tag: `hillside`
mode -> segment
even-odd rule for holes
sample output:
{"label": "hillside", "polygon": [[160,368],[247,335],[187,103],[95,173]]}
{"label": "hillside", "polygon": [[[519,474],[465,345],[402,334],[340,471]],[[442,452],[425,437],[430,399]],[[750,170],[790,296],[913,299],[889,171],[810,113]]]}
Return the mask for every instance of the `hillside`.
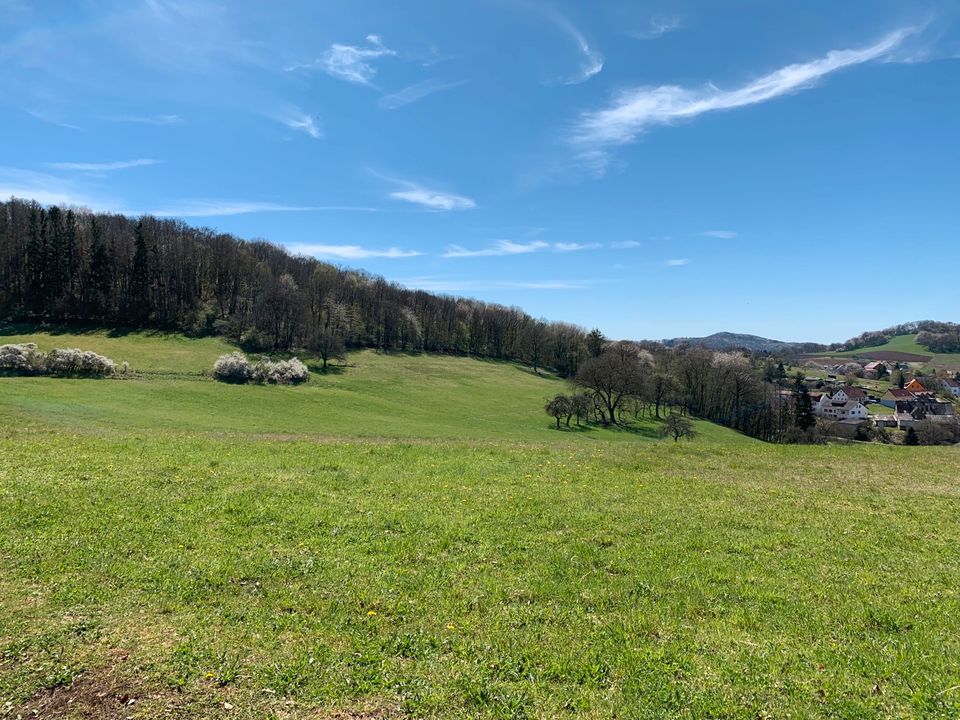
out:
{"label": "hillside", "polygon": [[960,369],[960,353],[941,353],[933,352],[918,343],[916,334],[905,334],[892,337],[888,342],[878,345],[860,348],[853,350],[824,353],[823,356],[854,358],[868,360],[883,360],[907,362],[942,368],[955,369]]}
{"label": "hillside", "polygon": [[84,345],[151,371],[129,380],[0,377],[0,699],[22,717],[393,718],[957,716],[960,696],[943,690],[956,685],[960,608],[953,581],[960,573],[953,540],[960,534],[956,448],[769,445],[705,423],[694,441],[654,440],[650,421],[628,431],[556,432],[540,406],[562,383],[516,364],[440,356],[359,352],[341,368],[298,387],[228,386],[198,375],[224,347],[219,341],[149,333],[97,334],[30,335],[42,346]]}
{"label": "hillside", "polygon": [[776,353],[791,352],[795,351],[798,343],[794,343],[775,340],[754,335],[725,332],[720,332],[704,337],[683,337],[664,340],[664,344],[671,346],[683,343],[721,351],[739,349],[743,349],[755,352]]}
{"label": "hillside", "polygon": [[[544,400],[567,389],[567,384],[553,375],[532,373],[529,368],[518,364],[451,356],[360,351],[349,355],[345,364],[332,367],[327,374],[315,372],[310,383],[300,387],[237,386],[218,383],[200,374],[211,370],[217,356],[235,349],[216,339],[189,339],[179,335],[154,332],[128,333],[114,337],[102,330],[83,334],[19,332],[0,333],[0,343],[36,342],[43,351],[56,346],[93,349],[118,361],[128,360],[139,376],[123,381],[53,380],[46,378],[0,378],[0,420],[14,424],[34,422],[92,430],[166,430],[178,432],[277,434],[291,436],[499,439],[553,441],[557,436],[543,410]],[[634,441],[655,436],[653,424],[637,422],[632,432],[583,428],[582,433],[596,439]],[[752,442],[739,434],[706,422],[698,424],[706,437],[741,442]]]}

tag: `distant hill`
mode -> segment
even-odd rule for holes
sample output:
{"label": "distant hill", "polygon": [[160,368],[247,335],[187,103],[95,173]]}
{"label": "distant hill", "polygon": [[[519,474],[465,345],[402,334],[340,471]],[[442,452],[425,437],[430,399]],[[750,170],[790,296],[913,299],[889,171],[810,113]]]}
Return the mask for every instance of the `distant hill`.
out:
{"label": "distant hill", "polygon": [[755,335],[726,332],[720,332],[704,337],[685,337],[669,339],[661,341],[668,346],[673,346],[684,343],[691,345],[704,347],[713,350],[747,350],[753,352],[784,353],[797,352],[810,347],[814,343],[795,343],[771,339]]}

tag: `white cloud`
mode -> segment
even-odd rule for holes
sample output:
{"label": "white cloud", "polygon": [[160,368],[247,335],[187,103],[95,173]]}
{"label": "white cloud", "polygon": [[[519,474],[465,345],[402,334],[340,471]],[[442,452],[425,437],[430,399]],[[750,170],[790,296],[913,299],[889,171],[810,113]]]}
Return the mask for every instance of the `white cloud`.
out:
{"label": "white cloud", "polygon": [[100,119],[111,122],[156,125],[160,126],[180,124],[184,121],[181,116],[173,114],[160,114],[156,115],[130,115],[104,116]]}
{"label": "white cloud", "polygon": [[609,246],[613,249],[631,249],[641,247],[642,243],[639,241],[631,240],[626,241],[620,241],[612,242]]}
{"label": "white cloud", "polygon": [[418,251],[401,249],[394,247],[382,250],[365,248],[361,246],[353,245],[296,244],[286,246],[291,253],[322,258],[347,259],[351,260],[375,258],[387,258],[392,259],[414,257],[423,254]]}
{"label": "white cloud", "polygon": [[432,190],[409,183],[404,183],[407,189],[395,191],[388,194],[391,198],[417,204],[435,211],[448,211],[472,209],[476,207],[475,201],[470,198],[464,196]]}
{"label": "white cloud", "polygon": [[94,172],[103,172],[119,170],[154,165],[162,163],[163,161],[152,159],[136,159],[128,161],[120,161],[97,163],[88,163],[68,162],[48,163],[48,167],[60,170]]}
{"label": "white cloud", "polygon": [[427,276],[403,279],[397,281],[406,287],[441,293],[463,293],[504,289],[557,290],[577,290],[587,288],[595,283],[591,281],[570,281],[558,280],[536,281],[499,281],[450,279]]}
{"label": "white cloud", "polygon": [[428,79],[380,97],[379,104],[382,108],[392,110],[414,103],[432,94],[455,88],[464,84],[468,81],[443,82],[433,79]]}
{"label": "white cloud", "polygon": [[690,263],[689,259],[683,258],[679,258],[677,259],[668,259],[665,264],[671,267],[675,267],[687,265]]}
{"label": "white cloud", "polygon": [[733,239],[737,237],[737,232],[726,230],[710,230],[701,233],[701,236],[722,239]]}
{"label": "white cloud", "polygon": [[0,166],[0,198],[5,199],[12,197],[28,200],[34,200],[43,205],[58,205],[84,207],[94,211],[108,211],[116,209],[111,203],[93,198],[77,188],[70,181],[48,174]]}
{"label": "white cloud", "polygon": [[492,246],[477,250],[469,250],[457,245],[451,245],[442,256],[449,258],[502,256],[532,253],[549,248],[550,244],[543,241],[532,241],[528,243],[518,243],[508,240],[497,240]]}
{"label": "white cloud", "polygon": [[566,17],[555,11],[550,11],[547,16],[574,41],[582,57],[579,72],[575,75],[565,80],[565,84],[578,84],[588,80],[602,71],[604,63],[604,57],[598,50],[590,45],[584,36]]}
{"label": "white cloud", "polygon": [[323,135],[322,131],[318,124],[318,118],[296,110],[291,112],[277,117],[278,121],[290,128],[297,131],[305,133],[314,139],[320,139]]}
{"label": "white cloud", "polygon": [[31,110],[25,110],[28,114],[41,121],[50,124],[60,127],[73,130],[82,130],[82,128],[72,124],[63,121],[43,111]]}
{"label": "white cloud", "polygon": [[669,124],[710,112],[737,108],[764,102],[808,88],[827,75],[842,69],[885,57],[916,30],[906,27],[890,33],[869,47],[857,49],[835,50],[816,60],[786,66],[733,90],[723,90],[710,83],[700,88],[686,88],[672,85],[646,86],[620,92],[609,107],[583,113],[574,125],[570,140],[579,149],[581,160],[601,174],[607,159],[606,148],[635,141],[638,135],[653,126]]}
{"label": "white cloud", "polygon": [[336,211],[377,212],[376,208],[356,206],[305,206],[289,205],[266,202],[217,200],[196,200],[180,203],[171,207],[134,213],[153,215],[159,217],[206,217],[229,216],[254,213],[277,212],[311,212]]}
{"label": "white cloud", "polygon": [[658,16],[650,19],[646,29],[638,32],[629,33],[633,38],[644,40],[653,40],[678,29],[682,26],[682,18],[675,16]]}
{"label": "white cloud", "polygon": [[563,253],[595,249],[602,247],[601,243],[567,243],[563,242],[551,243],[540,240],[536,240],[525,243],[518,243],[513,241],[500,239],[492,245],[485,248],[471,250],[458,245],[450,245],[442,257],[451,258],[474,257],[492,257],[525,254],[543,251],[549,251]]}
{"label": "white cloud", "polygon": [[364,47],[338,44],[334,44],[317,60],[311,63],[290,66],[284,69],[289,71],[306,68],[319,68],[331,76],[348,82],[370,86],[377,71],[370,61],[385,57],[397,55],[396,51],[385,46],[378,35],[370,34],[366,38],[369,45]]}
{"label": "white cloud", "polygon": [[554,243],[553,248],[555,252],[572,252],[584,250],[595,249],[601,247],[601,243],[571,243],[557,242],[559,243]]}

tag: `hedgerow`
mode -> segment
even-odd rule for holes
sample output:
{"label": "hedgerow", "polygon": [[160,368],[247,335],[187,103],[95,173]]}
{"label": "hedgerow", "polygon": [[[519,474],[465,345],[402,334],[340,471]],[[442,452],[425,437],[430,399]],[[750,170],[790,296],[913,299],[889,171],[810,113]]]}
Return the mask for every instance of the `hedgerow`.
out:
{"label": "hedgerow", "polygon": [[[31,343],[9,344],[0,346],[0,373],[18,375],[36,375],[104,377],[118,374],[117,364],[111,359],[93,352],[74,348],[55,348],[47,354],[40,352],[35,344]],[[125,362],[122,366],[122,374],[129,373],[129,365]]]}

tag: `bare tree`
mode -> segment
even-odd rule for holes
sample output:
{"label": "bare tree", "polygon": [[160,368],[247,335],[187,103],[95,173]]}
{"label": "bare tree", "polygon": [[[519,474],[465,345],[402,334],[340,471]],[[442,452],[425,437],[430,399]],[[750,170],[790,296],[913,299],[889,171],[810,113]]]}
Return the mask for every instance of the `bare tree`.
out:
{"label": "bare tree", "polygon": [[556,426],[559,430],[561,426],[561,418],[566,416],[567,420],[567,425],[569,425],[569,419],[572,413],[571,404],[570,400],[566,395],[558,394],[546,403],[544,407],[545,412],[556,420]]}
{"label": "bare tree", "polygon": [[680,438],[685,437],[691,439],[698,435],[691,421],[679,415],[670,415],[664,421],[659,430],[660,437],[673,437],[674,441],[678,442]]}
{"label": "bare tree", "polygon": [[639,349],[633,343],[619,342],[612,344],[597,357],[589,359],[582,364],[574,380],[574,384],[591,392],[600,402],[600,413],[605,424],[616,424],[618,420],[618,412],[628,397],[639,394],[643,386],[644,365]]}

